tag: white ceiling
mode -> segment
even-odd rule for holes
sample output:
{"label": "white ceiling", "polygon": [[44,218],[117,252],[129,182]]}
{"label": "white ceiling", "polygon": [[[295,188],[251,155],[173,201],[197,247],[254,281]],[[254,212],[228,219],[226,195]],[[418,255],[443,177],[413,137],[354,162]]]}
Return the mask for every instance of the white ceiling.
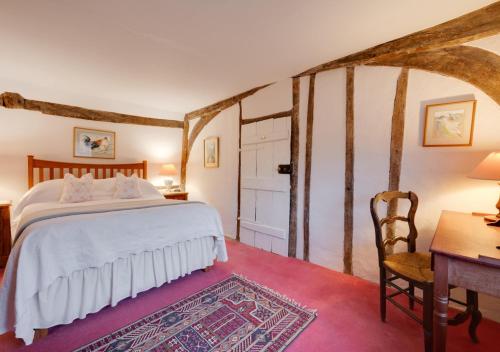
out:
{"label": "white ceiling", "polygon": [[131,103],[164,111],[187,112],[256,86],[289,77],[310,67],[437,24],[490,4],[492,0],[224,0],[90,0],[83,1],[56,0],[0,0],[0,80],[22,82],[43,87],[41,96],[29,96],[34,99],[43,99],[43,92],[68,92],[74,96],[80,95]]}

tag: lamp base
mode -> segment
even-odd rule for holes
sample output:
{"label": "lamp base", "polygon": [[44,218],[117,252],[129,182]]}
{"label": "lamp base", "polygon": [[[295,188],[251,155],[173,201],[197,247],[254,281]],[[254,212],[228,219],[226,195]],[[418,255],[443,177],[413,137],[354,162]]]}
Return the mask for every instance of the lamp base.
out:
{"label": "lamp base", "polygon": [[169,178],[165,178],[164,181],[165,188],[168,190],[170,190],[173,184],[173,179]]}

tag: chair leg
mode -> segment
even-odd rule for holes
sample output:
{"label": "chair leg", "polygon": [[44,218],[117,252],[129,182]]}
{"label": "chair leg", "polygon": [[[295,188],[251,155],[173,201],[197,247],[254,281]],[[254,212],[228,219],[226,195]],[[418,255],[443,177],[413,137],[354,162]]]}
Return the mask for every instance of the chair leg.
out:
{"label": "chair leg", "polygon": [[409,294],[413,297],[409,297],[409,306],[410,310],[414,310],[414,301],[415,303],[413,296],[414,298],[415,291],[414,284],[411,282],[409,282]]}
{"label": "chair leg", "polygon": [[466,291],[467,303],[467,308],[471,313],[471,320],[469,326],[469,334],[471,338],[474,343],[478,343],[479,342],[476,331],[479,324],[482,318],[482,314],[479,310],[478,297],[478,293],[474,291],[468,290]]}
{"label": "chair leg", "polygon": [[381,319],[384,323],[386,320],[386,272],[384,268],[380,268],[380,309]]}
{"label": "chair leg", "polygon": [[423,289],[423,322],[424,336],[425,352],[432,352],[433,338],[432,334],[433,326],[433,288],[434,287],[430,286]]}

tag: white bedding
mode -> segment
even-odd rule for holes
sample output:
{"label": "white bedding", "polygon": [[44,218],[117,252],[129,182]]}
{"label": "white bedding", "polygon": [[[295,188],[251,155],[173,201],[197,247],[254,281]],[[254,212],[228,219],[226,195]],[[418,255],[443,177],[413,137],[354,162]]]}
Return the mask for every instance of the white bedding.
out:
{"label": "white bedding", "polygon": [[[114,305],[119,300],[171,280],[207,265],[217,256],[218,261],[226,261],[227,257],[220,217],[215,209],[205,204],[187,202],[183,204],[58,217],[38,221],[28,226],[17,240],[9,258],[0,292],[0,333],[12,330],[28,344],[32,342],[34,328],[43,328],[71,321],[110,304]],[[82,305],[81,299],[71,297],[65,288],[67,304],[71,305],[54,321],[50,314],[43,315],[40,297],[58,297],[53,292],[61,292],[61,281],[75,285],[82,284],[84,275],[97,275],[101,281],[110,268],[119,267],[119,262],[125,270],[148,270],[163,263],[164,269],[153,270],[156,275],[164,276],[152,281],[142,278],[140,283],[122,280],[128,289],[117,289],[121,293],[110,296],[110,292],[95,292],[96,298],[87,308],[77,307]],[[30,204],[23,209],[21,216],[42,210],[83,206],[81,204],[63,204],[55,202]],[[185,253],[176,254],[176,258],[185,263],[184,267],[168,268],[168,252],[182,249]],[[84,204],[112,205],[118,202],[133,202],[137,200],[109,199],[88,202]],[[191,263],[186,251],[191,246],[197,247],[192,251],[205,258]],[[141,264],[134,264],[138,258],[153,258]],[[118,272],[113,273],[116,279]]]}

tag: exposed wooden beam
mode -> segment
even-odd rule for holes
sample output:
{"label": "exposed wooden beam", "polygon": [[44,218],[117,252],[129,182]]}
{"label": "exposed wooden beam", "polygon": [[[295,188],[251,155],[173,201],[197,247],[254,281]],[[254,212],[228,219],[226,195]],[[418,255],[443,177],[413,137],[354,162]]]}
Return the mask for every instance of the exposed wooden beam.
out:
{"label": "exposed wooden beam", "polygon": [[343,259],[344,269],[344,273],[353,275],[352,262],[353,228],[353,215],[354,193],[354,71],[354,67],[346,67],[346,118],[345,161],[345,185],[344,208],[344,255]]}
{"label": "exposed wooden beam", "polygon": [[242,120],[242,124],[249,124],[251,123],[258,122],[270,119],[275,119],[284,117],[291,116],[292,112],[292,110],[286,110],[288,111],[284,111],[267,115],[262,116],[253,118],[243,119]]}
{"label": "exposed wooden beam", "polygon": [[[388,189],[390,191],[395,191],[399,190],[403,149],[405,118],[406,99],[408,82],[409,70],[408,68],[402,68],[401,72],[398,78],[394,102],[391,131],[390,156],[389,182]],[[397,214],[398,204],[397,199],[394,199],[388,203],[387,214],[389,218]],[[395,238],[395,223],[387,224],[387,238]],[[392,253],[392,245],[385,249],[388,253]]]}
{"label": "exposed wooden beam", "polygon": [[313,135],[314,113],[314,105],[315,83],[316,74],[311,74],[309,82],[309,92],[308,97],[307,118],[306,139],[305,162],[305,169],[304,192],[303,234],[304,240],[303,256],[305,261],[309,261],[309,240],[310,234],[309,234],[310,196],[311,175],[312,153]]}
{"label": "exposed wooden beam", "polygon": [[431,72],[453,77],[469,83],[475,86],[487,94],[500,105],[500,62],[500,56],[486,50],[475,47],[467,46],[458,46],[455,47],[406,55],[401,55],[385,58],[380,58],[371,63],[371,65],[406,67],[424,70]]}
{"label": "exposed wooden beam", "polygon": [[237,103],[243,99],[270,85],[269,83],[265,85],[253,88],[244,92],[223,100],[196,110],[190,112],[186,115],[188,119],[194,119],[203,115],[210,114],[216,111],[220,112],[221,111],[228,108],[233,105]]}
{"label": "exposed wooden beam", "polygon": [[320,72],[350,65],[369,64],[377,59],[390,58],[395,55],[420,53],[426,51],[455,46],[468,42],[490,36],[500,33],[500,1],[441,24],[429,28],[370,48],[317,66],[300,73],[298,76],[304,76]]}
{"label": "exposed wooden beam", "polygon": [[[205,126],[217,116],[222,111],[238,103],[243,99],[270,85],[266,85],[260,86],[218,102],[196,110],[186,114],[183,124],[184,131],[184,139],[186,143],[183,147],[181,169],[181,184],[185,186],[187,180],[186,176],[187,170],[187,164],[189,159],[189,155],[196,139]],[[199,121],[194,126],[190,134],[189,133],[189,120],[195,119],[199,118]],[[188,132],[186,132],[185,124],[188,123]],[[185,134],[188,133],[187,137]]]}
{"label": "exposed wooden beam", "polygon": [[189,141],[188,141],[190,125],[189,121],[185,116],[183,124],[182,152],[181,157],[181,178],[180,176],[181,182],[180,180],[182,190],[185,191],[186,186],[187,170],[187,165],[189,153],[188,149],[189,145]]}
{"label": "exposed wooden beam", "polygon": [[299,113],[300,91],[300,78],[293,78],[292,83],[292,100],[293,104],[292,108],[291,125],[291,156],[290,193],[289,233],[288,256],[291,257],[296,257],[297,237],[297,201],[298,179],[299,146]]}
{"label": "exposed wooden beam", "polygon": [[0,102],[2,106],[6,108],[31,110],[40,112],[44,114],[58,116],[73,118],[96,121],[131,124],[153,126],[160,127],[183,128],[183,121],[145,117],[118,113],[90,109],[74,106],[27,99],[23,98],[19,93],[6,92],[0,95]]}
{"label": "exposed wooden beam", "polygon": [[238,180],[237,203],[237,227],[236,240],[240,242],[240,227],[241,205],[241,140],[243,120],[242,113],[242,104],[241,100],[238,102],[239,106],[239,132],[238,137],[239,135],[238,148]]}
{"label": "exposed wooden beam", "polygon": [[212,112],[208,115],[203,116],[194,126],[189,136],[188,151],[188,158],[193,145],[196,139],[205,126],[215,118],[215,117],[221,112],[216,110]]}

